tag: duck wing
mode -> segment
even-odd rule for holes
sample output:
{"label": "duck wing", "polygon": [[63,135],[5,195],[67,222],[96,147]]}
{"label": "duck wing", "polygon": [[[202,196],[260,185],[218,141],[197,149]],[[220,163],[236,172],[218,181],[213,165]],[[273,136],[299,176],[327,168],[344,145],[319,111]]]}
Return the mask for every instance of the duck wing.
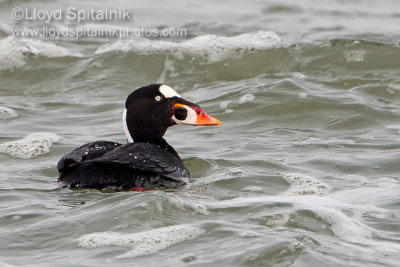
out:
{"label": "duck wing", "polygon": [[148,143],[127,143],[107,152],[100,158],[95,161],[102,162],[111,162],[121,164],[121,165],[160,175],[175,181],[188,183],[190,175],[180,158],[172,154],[165,149],[161,148],[160,146]]}
{"label": "duck wing", "polygon": [[95,142],[87,143],[75,149],[71,152],[62,157],[59,161],[57,165],[58,170],[61,177],[61,174],[68,171],[69,169],[77,164],[87,161],[101,158],[105,153],[114,149],[122,145],[114,142],[104,141],[97,141]]}

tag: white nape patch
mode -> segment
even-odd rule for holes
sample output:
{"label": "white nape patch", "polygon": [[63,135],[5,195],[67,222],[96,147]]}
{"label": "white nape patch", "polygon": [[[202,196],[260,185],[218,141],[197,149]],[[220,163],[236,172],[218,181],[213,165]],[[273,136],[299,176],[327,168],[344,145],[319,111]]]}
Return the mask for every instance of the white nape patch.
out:
{"label": "white nape patch", "polygon": [[164,95],[165,98],[180,97],[181,97],[176,91],[167,85],[161,85],[159,88],[160,93]]}
{"label": "white nape patch", "polygon": [[133,142],[133,138],[132,138],[128,129],[126,119],[127,113],[127,109],[125,108],[123,112],[122,118],[123,122],[124,131],[127,139],[128,141],[129,142]]}
{"label": "white nape patch", "polygon": [[177,124],[190,125],[195,125],[197,120],[197,113],[193,109],[188,106],[187,106],[183,105],[185,106],[181,106],[187,110],[187,115],[185,119],[186,120],[178,120],[173,114],[172,118]]}

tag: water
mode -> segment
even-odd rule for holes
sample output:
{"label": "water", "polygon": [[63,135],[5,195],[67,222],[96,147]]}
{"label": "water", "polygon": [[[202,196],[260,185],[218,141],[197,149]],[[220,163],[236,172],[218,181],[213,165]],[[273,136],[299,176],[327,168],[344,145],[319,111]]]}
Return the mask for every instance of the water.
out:
{"label": "water", "polygon": [[[394,0],[380,1],[253,1],[189,2],[176,0],[168,3],[161,1],[115,1],[111,3],[86,1],[1,1],[0,38],[0,212],[0,266],[208,266],[217,264],[225,266],[398,266],[400,246],[400,179],[400,108],[399,2]],[[182,96],[203,106],[209,114],[221,120],[221,127],[174,126],[167,131],[166,139],[178,151],[192,175],[192,183],[178,190],[140,192],[120,192],[58,189],[56,163],[60,157],[83,143],[96,140],[125,141],[121,119],[124,100],[133,89],[153,82],[162,82],[174,87]],[[13,38],[11,32],[12,27],[72,26],[66,22],[16,21],[9,14],[15,6],[47,9],[125,7],[133,10],[134,21],[89,22],[96,26],[123,26],[134,23],[134,27],[185,27],[188,36],[126,40],[116,40],[112,38]]]}

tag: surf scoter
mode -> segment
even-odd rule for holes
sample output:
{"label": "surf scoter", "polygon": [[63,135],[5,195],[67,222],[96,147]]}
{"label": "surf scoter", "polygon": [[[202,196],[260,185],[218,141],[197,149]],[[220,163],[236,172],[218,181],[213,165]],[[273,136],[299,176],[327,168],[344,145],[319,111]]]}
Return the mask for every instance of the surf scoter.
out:
{"label": "surf scoter", "polygon": [[128,143],[124,144],[106,141],[98,141],[82,145],[60,159],[57,166],[59,173],[59,180],[65,188],[104,188],[110,186],[114,186],[120,189],[140,188],[177,187],[184,185],[189,182],[189,173],[176,151],[162,138],[169,127],[176,124],[195,125],[221,125],[220,121],[206,114],[200,106],[185,100],[172,88],[163,84],[152,84],[135,90],[127,98],[122,118],[125,132]]}

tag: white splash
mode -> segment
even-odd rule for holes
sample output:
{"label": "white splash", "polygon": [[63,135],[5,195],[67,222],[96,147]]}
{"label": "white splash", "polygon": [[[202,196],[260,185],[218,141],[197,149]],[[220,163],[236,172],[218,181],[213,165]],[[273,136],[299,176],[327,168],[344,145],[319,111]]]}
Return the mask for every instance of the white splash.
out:
{"label": "white splash", "polygon": [[16,111],[10,108],[0,106],[0,119],[5,120],[6,120],[18,117],[18,115]]}
{"label": "white splash", "polygon": [[331,230],[333,231],[335,235],[350,242],[368,242],[372,235],[373,229],[367,226],[360,223],[360,222],[349,217],[342,212],[334,209],[324,208],[320,208],[311,210],[318,216],[330,225]]}
{"label": "white splash", "polygon": [[148,255],[152,254],[169,247],[182,242],[193,239],[204,233],[204,230],[188,224],[181,225],[176,225],[155,229],[148,231],[129,234],[125,234],[113,232],[101,232],[85,235],[79,238],[79,245],[82,247],[91,248],[107,246],[114,246],[132,248],[132,250],[116,257],[119,258],[131,258]]}
{"label": "white splash", "polygon": [[19,67],[23,66],[25,63],[25,55],[39,55],[52,58],[53,57],[60,57],[68,55],[69,51],[65,48],[55,45],[54,43],[41,41],[41,40],[21,38],[17,38],[10,36],[0,40],[0,69],[5,69]]}
{"label": "white splash", "polygon": [[47,154],[50,150],[51,145],[52,146],[53,142],[58,142],[61,138],[57,135],[53,133],[48,133],[45,132],[41,133],[35,133],[31,134],[20,140],[0,144],[0,153],[4,153],[16,158],[28,159],[42,155]]}
{"label": "white splash", "polygon": [[167,41],[155,41],[144,38],[138,38],[127,40],[118,40],[111,44],[107,44],[100,47],[95,51],[95,54],[102,54],[114,51],[130,51],[145,55],[161,53],[169,53],[174,55],[179,58],[183,58],[184,54],[195,55],[206,58],[210,63],[217,62],[226,58],[239,57],[244,54],[259,50],[267,50],[273,48],[282,47],[283,43],[279,36],[273,32],[267,31],[259,31],[252,33],[247,33],[231,37],[225,37],[213,35],[203,35],[180,43]]}

